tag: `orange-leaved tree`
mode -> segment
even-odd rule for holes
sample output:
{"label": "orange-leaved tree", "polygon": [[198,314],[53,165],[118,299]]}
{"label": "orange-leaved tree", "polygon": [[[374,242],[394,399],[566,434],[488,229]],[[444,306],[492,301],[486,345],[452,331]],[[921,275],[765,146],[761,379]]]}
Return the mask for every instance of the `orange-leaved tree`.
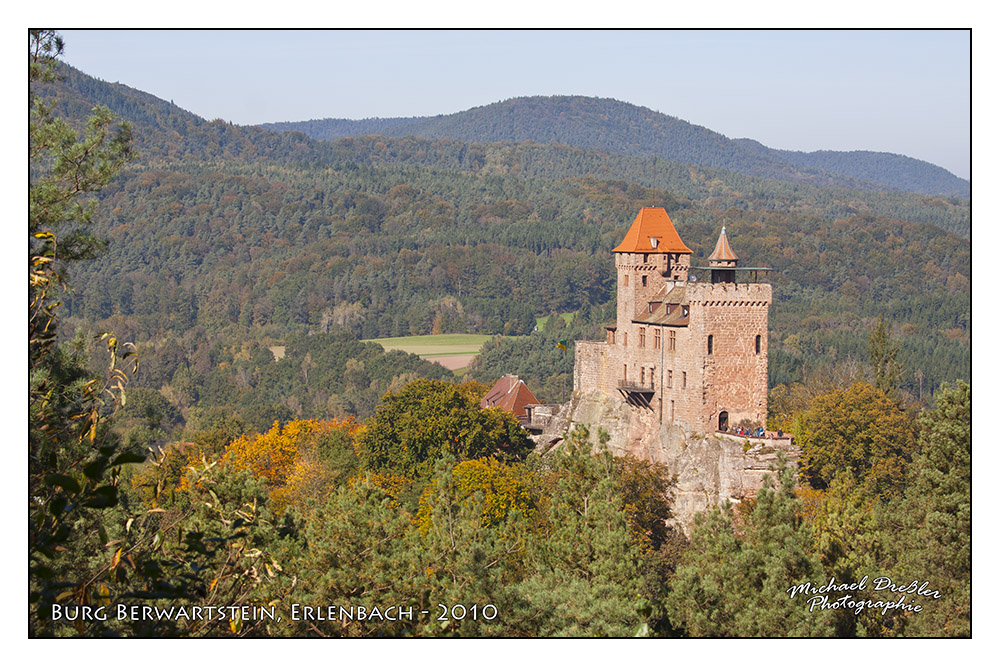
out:
{"label": "orange-leaved tree", "polygon": [[272,491],[287,487],[283,492],[287,500],[307,496],[352,475],[356,467],[352,443],[353,435],[358,426],[351,418],[343,420],[295,420],[281,426],[277,421],[267,433],[240,436],[228,445],[223,456],[223,463],[234,468],[248,470],[265,481]]}
{"label": "orange-leaved tree", "polygon": [[256,477],[265,479],[270,487],[275,488],[284,484],[294,465],[300,439],[314,434],[321,429],[321,423],[315,420],[297,420],[287,423],[283,428],[277,420],[270,430],[263,434],[243,435],[232,442],[226,449],[223,459],[226,465],[239,469],[250,470]]}

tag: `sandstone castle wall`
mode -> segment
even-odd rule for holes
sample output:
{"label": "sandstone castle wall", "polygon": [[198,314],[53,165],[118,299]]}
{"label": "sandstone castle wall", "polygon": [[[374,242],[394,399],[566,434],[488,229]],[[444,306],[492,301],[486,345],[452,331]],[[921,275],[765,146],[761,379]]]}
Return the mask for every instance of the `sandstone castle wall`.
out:
{"label": "sandstone castle wall", "polygon": [[[575,342],[574,397],[551,416],[539,439],[540,447],[553,446],[576,422],[609,431],[611,451],[665,463],[679,479],[674,509],[676,522],[687,530],[697,512],[727,500],[736,502],[755,495],[767,473],[782,455],[794,463],[799,454],[790,437],[769,433],[760,438],[739,438],[723,431],[745,420],[764,427],[767,414],[768,359],[768,312],[773,296],[769,283],[737,283],[738,259],[729,247],[724,228],[707,267],[691,267],[690,255],[663,209],[643,209],[614,253],[618,279],[617,321],[607,327],[607,340]],[[709,269],[697,281],[689,276],[696,269]]]}
{"label": "sandstone castle wall", "polygon": [[[574,392],[598,391],[612,396],[623,395],[619,388],[629,384],[652,388],[648,409],[656,414],[658,424],[675,424],[691,431],[706,432],[718,430],[720,417],[725,413],[731,426],[745,419],[763,426],[767,414],[768,334],[768,309],[773,297],[770,284],[673,282],[657,281],[660,290],[677,287],[684,290],[689,314],[686,326],[659,326],[632,322],[632,316],[651,297],[653,282],[651,275],[647,294],[637,295],[637,289],[619,289],[619,317],[616,328],[605,341],[577,341]],[[640,302],[627,302],[629,293]]]}

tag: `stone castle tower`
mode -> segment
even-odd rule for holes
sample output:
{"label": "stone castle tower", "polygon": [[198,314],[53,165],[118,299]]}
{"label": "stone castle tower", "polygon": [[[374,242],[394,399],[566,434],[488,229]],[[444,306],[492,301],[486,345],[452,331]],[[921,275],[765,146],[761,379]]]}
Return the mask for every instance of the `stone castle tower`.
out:
{"label": "stone castle tower", "polygon": [[607,327],[606,341],[577,341],[573,391],[583,394],[597,392],[619,397],[635,408],[652,414],[652,423],[676,425],[689,432],[707,433],[727,429],[745,419],[763,427],[767,416],[768,336],[768,309],[772,299],[771,284],[737,282],[737,271],[759,271],[765,268],[738,268],[738,258],[731,248],[724,227],[706,267],[691,267],[691,250],[684,244],[664,208],[642,208],[620,244],[614,250],[618,282],[616,323]]}

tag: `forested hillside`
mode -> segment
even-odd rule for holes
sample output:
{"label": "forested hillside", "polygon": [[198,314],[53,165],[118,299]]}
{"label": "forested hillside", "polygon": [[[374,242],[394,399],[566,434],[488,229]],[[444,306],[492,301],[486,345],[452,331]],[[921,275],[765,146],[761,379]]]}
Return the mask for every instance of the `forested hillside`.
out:
{"label": "forested hillside", "polygon": [[[271,133],[252,127],[238,127],[220,120],[206,121],[169,103],[123,85],[100,82],[70,67],[64,67],[65,81],[50,91],[58,101],[60,110],[72,117],[81,117],[97,102],[137,127],[136,143],[145,164],[195,160],[305,165],[368,164],[374,166],[393,164],[475,172],[483,175],[502,174],[558,179],[591,176],[662,189],[678,196],[711,203],[714,208],[769,208],[810,212],[826,217],[841,217],[855,213],[890,216],[915,222],[926,222],[967,237],[970,232],[970,202],[961,198],[872,191],[872,184],[815,173],[808,180],[794,183],[774,178],[760,178],[721,168],[705,167],[655,156],[633,156],[610,150],[585,150],[561,144],[465,141],[365,136],[331,142],[311,140],[298,132]],[[901,173],[899,163],[881,155],[890,164],[892,174]]]}
{"label": "forested hillside", "polygon": [[[327,142],[201,119],[162,100],[61,67],[62,38],[55,31],[29,30],[28,410],[28,637],[850,637],[969,636],[971,632],[971,386],[969,201],[798,185],[661,161],[558,146],[374,137]],[[769,428],[793,432],[802,452],[797,474],[780,460],[757,495],[704,512],[686,531],[672,523],[676,472],[659,463],[609,453],[605,429],[577,424],[558,446],[542,454],[511,413],[479,404],[498,375],[519,372],[543,401],[564,400],[573,364],[572,341],[597,337],[616,309],[612,249],[641,206],[665,206],[698,265],[712,249],[722,224],[742,262],[772,267]],[[362,338],[434,332],[495,333],[465,376]],[[838,585],[869,581],[846,596],[803,599],[835,578]]]}
{"label": "forested hillside", "polygon": [[[97,226],[109,244],[99,259],[73,267],[74,291],[65,299],[70,322],[86,329],[110,329],[139,344],[145,361],[140,383],[171,395],[175,406],[189,416],[242,403],[244,418],[255,423],[270,416],[323,417],[343,414],[332,387],[312,397],[290,388],[297,400],[250,415],[250,400],[234,371],[246,345],[283,344],[295,335],[343,330],[360,339],[416,334],[464,332],[532,336],[535,317],[555,312],[579,312],[572,336],[596,337],[616,289],[610,251],[641,206],[665,206],[696,258],[706,256],[724,223],[739,255],[756,265],[772,265],[776,299],[772,312],[771,384],[789,384],[836,362],[863,359],[866,335],[879,315],[891,321],[907,371],[903,386],[919,397],[943,381],[969,377],[969,241],[937,228],[969,233],[969,204],[966,200],[799,185],[662,161],[542,144],[470,144],[449,140],[365,137],[323,143],[296,133],[276,134],[198,118],[168,103],[117,84],[104,84],[67,67],[67,80],[52,88],[59,109],[79,113],[100,101],[133,123],[140,157],[102,191]],[[543,400],[564,400],[572,353],[526,372]],[[486,382],[512,369],[483,357],[474,371]],[[530,338],[502,344],[540,346]]]}
{"label": "forested hillside", "polygon": [[865,190],[895,189],[930,195],[971,197],[970,183],[935,165],[904,156],[866,151],[818,151],[809,153],[771,149],[747,138],[734,140],[700,126],[649,109],[611,99],[565,96],[516,98],[447,115],[414,118],[368,119],[361,121],[330,119],[265,124],[260,127],[278,131],[297,130],[319,140],[375,134],[391,137],[416,137],[476,142],[553,143],[628,156],[652,157],[715,169],[723,169],[748,176]]}

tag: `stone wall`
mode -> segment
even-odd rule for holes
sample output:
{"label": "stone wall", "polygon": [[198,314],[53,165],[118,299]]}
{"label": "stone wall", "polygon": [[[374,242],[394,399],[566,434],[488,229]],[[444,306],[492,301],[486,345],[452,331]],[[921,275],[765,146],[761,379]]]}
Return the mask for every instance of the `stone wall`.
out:
{"label": "stone wall", "polygon": [[[724,283],[711,285],[702,283],[690,286],[687,291],[691,309],[690,331],[692,362],[702,372],[703,402],[695,421],[687,421],[696,429],[707,432],[718,429],[720,412],[727,411],[730,425],[746,419],[763,426],[767,413],[768,335],[768,310],[772,297],[772,287],[768,284]],[[708,351],[708,337],[712,336],[712,353]]]}
{"label": "stone wall", "polygon": [[667,465],[670,473],[678,476],[673,507],[673,523],[689,533],[697,513],[727,501],[736,503],[755,496],[772,467],[777,464],[779,453],[784,453],[791,465],[797,462],[800,452],[787,437],[782,439],[750,439],[718,434],[697,434],[669,424],[659,424],[654,413],[630,406],[618,396],[596,392],[574,393],[570,402],[564,405],[537,439],[542,449],[557,447],[563,435],[577,424],[587,425],[596,444],[598,428],[604,428],[610,436],[608,448],[617,455],[629,454]]}
{"label": "stone wall", "polygon": [[574,353],[574,371],[573,388],[574,392],[584,391],[588,388],[597,389],[603,386],[602,376],[604,369],[607,344],[599,341],[576,341]]}
{"label": "stone wall", "polygon": [[[602,426],[611,434],[610,447],[615,454],[630,454],[667,464],[680,478],[675,508],[678,522],[687,529],[696,512],[729,499],[735,501],[754,495],[780,450],[794,461],[799,457],[790,440],[765,439],[755,442],[717,432],[723,419],[731,427],[746,419],[761,427],[766,422],[768,375],[768,310],[773,297],[770,284],[688,281],[691,256],[686,253],[614,251],[618,281],[616,330],[606,341],[579,341],[575,343],[574,398],[552,417],[536,439],[541,449],[553,445],[576,423],[589,425],[593,435]],[[667,300],[690,311],[682,318],[656,320],[649,305]],[[734,259],[725,275],[727,281],[736,275]]]}
{"label": "stone wall", "polygon": [[[656,414],[655,425],[676,425],[694,432],[711,432],[718,430],[720,413],[726,412],[730,426],[746,419],[763,426],[767,416],[768,332],[768,310],[771,299],[771,286],[766,284],[721,284],[689,283],[687,289],[690,306],[689,326],[661,327],[660,347],[654,347],[655,326],[646,326],[645,345],[640,347],[639,327],[630,321],[626,324],[619,321],[615,344],[598,341],[577,341],[575,351],[574,392],[598,391],[616,396],[619,382],[625,380],[654,389],[650,410]],[[708,352],[708,337],[712,335],[712,354]],[[633,333],[627,340],[624,335],[628,330]]]}

